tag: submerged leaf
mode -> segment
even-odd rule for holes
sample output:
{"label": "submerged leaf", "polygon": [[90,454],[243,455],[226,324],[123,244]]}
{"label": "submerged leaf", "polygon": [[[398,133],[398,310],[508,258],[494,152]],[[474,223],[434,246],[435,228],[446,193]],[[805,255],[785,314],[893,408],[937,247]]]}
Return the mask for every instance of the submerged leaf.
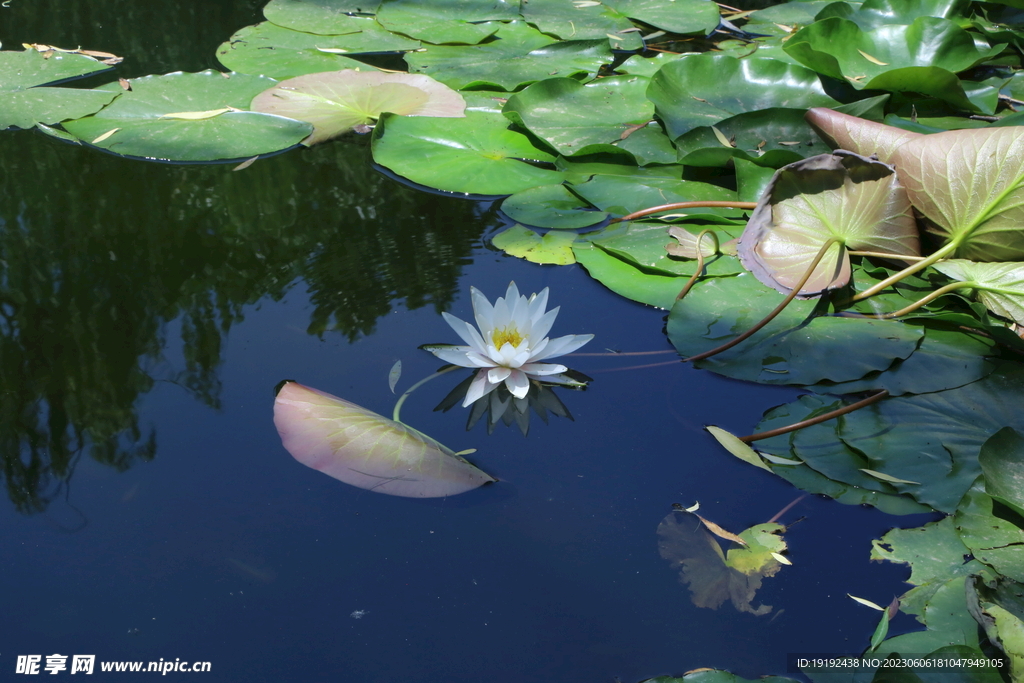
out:
{"label": "submerged leaf", "polygon": [[328,140],[354,128],[375,122],[383,112],[410,116],[465,117],[465,102],[459,93],[424,75],[342,70],[301,76],[283,81],[256,96],[252,102],[252,110],[308,122],[314,125],[313,133],[302,143],[308,146]]}
{"label": "submerged leaf", "polygon": [[804,296],[811,296],[848,284],[850,276],[850,263],[846,248],[905,255],[917,255],[919,251],[918,234],[910,202],[891,167],[878,161],[841,150],[831,155],[821,155],[782,167],[774,176],[740,239],[738,252],[742,263],[762,282],[784,293],[792,291],[826,243],[835,241],[799,292]]}
{"label": "submerged leaf", "polygon": [[280,388],[274,406],[274,421],[285,447],[299,462],[353,486],[391,495],[410,497],[441,497],[464,492],[495,480],[438,442],[415,430],[332,395],[289,381]]}

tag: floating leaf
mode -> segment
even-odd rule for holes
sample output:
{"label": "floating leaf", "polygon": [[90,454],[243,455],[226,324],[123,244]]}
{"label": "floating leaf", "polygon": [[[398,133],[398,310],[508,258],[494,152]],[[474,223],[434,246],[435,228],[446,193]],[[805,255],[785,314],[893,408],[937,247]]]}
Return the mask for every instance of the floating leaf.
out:
{"label": "floating leaf", "polygon": [[[766,326],[744,342],[720,354],[697,362],[697,366],[733,378],[772,384],[813,384],[824,378],[837,381],[858,379],[871,372],[888,368],[896,358],[905,358],[915,351],[924,330],[893,321],[871,320],[826,316],[811,317],[818,303],[812,300],[794,300]],[[670,341],[685,358],[718,346],[750,328],[781,302],[784,296],[762,285],[748,273],[736,277],[708,279],[697,284],[672,310],[668,319],[667,331]],[[833,362],[836,357],[843,357],[843,363]]]}
{"label": "floating leaf", "polygon": [[349,58],[343,55],[392,50],[411,50],[419,47],[420,42],[385,32],[371,17],[345,17],[351,25],[344,30],[338,30],[345,35],[313,35],[279,27],[267,22],[243,28],[216,49],[217,59],[227,68],[237,72],[264,75],[278,80],[313,73],[346,69],[359,69],[365,71],[377,71],[374,67]]}
{"label": "floating leaf", "polygon": [[604,221],[608,216],[607,212],[590,210],[590,205],[569,191],[563,184],[534,187],[517,193],[502,201],[501,211],[517,223],[546,228],[574,229],[587,227]]}
{"label": "floating leaf", "polygon": [[876,610],[881,611],[885,611],[885,609],[876,603],[866,599],[851,595],[852,594],[847,593],[848,597],[861,604],[869,607]]}
{"label": "floating leaf", "polygon": [[742,546],[746,546],[747,542],[740,537],[724,529],[717,524],[698,515],[695,515],[711,533],[720,538],[737,543]]}
{"label": "floating leaf", "polygon": [[496,39],[480,45],[468,46],[429,46],[406,57],[410,72],[425,73],[453,88],[460,89],[470,86],[493,85],[495,89],[514,90],[523,84],[552,77],[569,77],[582,73],[596,73],[602,65],[611,61],[612,56],[607,39],[592,41],[555,41],[520,21],[515,21],[501,26],[495,35]]}
{"label": "floating leaf", "polygon": [[693,128],[713,124],[737,114],[775,107],[801,109],[818,106],[828,107],[840,104],[825,93],[816,73],[803,67],[773,60],[754,57],[741,60],[724,54],[704,53],[687,55],[663,66],[652,78],[648,93],[670,137],[674,139]]}
{"label": "floating leaf", "polygon": [[604,250],[587,242],[578,241],[573,244],[573,252],[576,259],[592,277],[614,292],[629,299],[664,309],[670,309],[688,278],[650,274],[610,254]]}
{"label": "floating leaf", "polygon": [[494,34],[500,26],[499,20],[511,20],[520,18],[518,5],[504,0],[461,0],[457,4],[425,3],[420,0],[382,0],[375,19],[387,30],[406,35],[434,44],[453,43],[475,44]]}
{"label": "floating leaf", "polygon": [[323,142],[355,128],[375,122],[383,112],[409,116],[448,117],[464,117],[465,101],[458,93],[426,76],[414,74],[343,70],[302,76],[283,81],[256,96],[252,101],[251,110],[308,122],[313,125],[313,132],[302,144],[311,145]]}
{"label": "floating leaf", "polygon": [[982,447],[979,457],[979,462],[985,477],[985,490],[988,495],[1013,509],[1020,515],[1024,516],[1024,437],[1011,427],[1005,427],[988,439]]}
{"label": "floating leaf", "polygon": [[[588,236],[591,242],[612,254],[647,271],[658,274],[680,276],[691,276],[696,270],[696,234],[688,232],[677,226],[667,226],[661,223],[632,222],[622,227],[616,226]],[[736,258],[715,255],[711,236],[705,236],[702,249],[706,256],[703,275],[709,277],[733,275],[744,271]],[[736,229],[722,228],[714,231],[720,245],[724,245],[735,236]],[[679,249],[668,249],[670,234],[678,239]],[[694,226],[690,229],[703,228],[707,226]]]}
{"label": "floating leaf", "polygon": [[635,76],[616,77],[612,76],[584,85],[571,78],[550,78],[533,84],[510,97],[502,112],[511,120],[524,126],[563,155],[586,154],[590,146],[618,142],[624,132],[632,126],[647,122],[654,116],[654,106],[646,98],[647,79]]}
{"label": "floating leaf", "polygon": [[353,486],[391,495],[410,497],[441,497],[461,493],[495,480],[444,446],[419,432],[332,395],[289,381],[279,389],[274,408],[274,421],[286,449],[300,462]]}
{"label": "floating leaf", "polygon": [[178,73],[134,79],[132,91],[124,92],[116,81],[101,88],[121,93],[117,99],[94,116],[67,122],[63,125],[69,132],[83,140],[94,140],[114,128],[119,128],[117,135],[93,143],[114,153],[145,158],[180,161],[218,161],[247,158],[288,148],[296,144],[310,133],[309,124],[276,116],[246,111],[230,111],[214,117],[198,120],[165,119],[163,115],[176,112],[201,112],[224,108],[246,109],[254,96],[275,83],[271,79],[241,74],[226,75],[210,70],[200,73]]}
{"label": "floating leaf", "polygon": [[826,243],[832,240],[833,244],[799,292],[804,296],[811,296],[848,284],[850,276],[850,262],[846,249],[853,249],[907,255],[919,255],[918,233],[910,202],[899,183],[892,167],[871,159],[840,150],[831,155],[822,155],[791,164],[779,170],[773,178],[740,239],[738,251],[741,262],[760,280],[784,293],[792,291]]}
{"label": "floating leaf", "polygon": [[561,173],[526,163],[522,160],[549,162],[554,160],[553,156],[534,147],[524,135],[508,130],[506,118],[471,112],[464,118],[448,119],[384,116],[374,132],[372,147],[374,160],[409,180],[441,190],[486,195],[510,195],[532,187],[560,183],[563,178]]}
{"label": "floating leaf", "polygon": [[752,448],[747,444],[734,435],[718,427],[712,426],[708,426],[704,428],[727,450],[738,458],[750,464],[770,472],[772,471]]}
{"label": "floating leaf", "polygon": [[159,118],[168,119],[193,120],[200,120],[212,118],[231,111],[237,111],[239,110],[228,107],[206,111],[186,112],[178,112],[163,114]]}
{"label": "floating leaf", "polygon": [[353,15],[360,14],[374,14],[377,10],[381,0],[271,0],[263,7],[263,14],[270,21],[282,27],[313,34],[341,34],[351,30]]}
{"label": "floating leaf", "polygon": [[1011,261],[1024,259],[1024,169],[1024,127],[1009,127],[943,132],[911,139],[897,149],[892,158],[899,171],[900,178],[915,208],[928,219],[928,229],[947,242],[947,247],[942,253],[976,261]]}
{"label": "floating leaf", "polygon": [[954,523],[962,541],[971,551],[974,558],[991,567],[1001,574],[1019,582],[1024,582],[1024,530],[1019,525],[1021,516],[1010,508],[996,509],[997,502],[985,490],[985,478],[980,478],[964,497],[954,515]]}
{"label": "floating leaf", "polygon": [[629,19],[602,2],[575,2],[570,5],[562,0],[532,0],[521,4],[522,17],[531,25],[546,34],[556,36],[564,40],[592,40],[614,35],[612,45],[615,49],[626,50],[637,50],[643,46],[639,33],[629,30],[634,28]]}
{"label": "floating leaf", "polygon": [[719,6],[709,0],[673,0],[670,4],[660,0],[604,0],[604,4],[631,18],[673,33],[684,34],[697,33],[710,34],[720,23]]}
{"label": "floating leaf", "polygon": [[392,367],[389,373],[388,380],[389,388],[393,394],[395,392],[395,388],[401,376],[402,368],[402,360],[397,360]]}
{"label": "floating leaf", "polygon": [[881,472],[866,468],[860,468],[861,471],[866,473],[873,477],[890,483],[920,485],[920,482],[910,481],[891,476]]}
{"label": "floating leaf", "polygon": [[522,258],[535,263],[559,265],[567,265],[575,262],[572,246],[576,238],[575,233],[569,232],[554,231],[541,235],[534,231],[519,225],[515,225],[497,234],[492,240],[494,246],[515,257]]}

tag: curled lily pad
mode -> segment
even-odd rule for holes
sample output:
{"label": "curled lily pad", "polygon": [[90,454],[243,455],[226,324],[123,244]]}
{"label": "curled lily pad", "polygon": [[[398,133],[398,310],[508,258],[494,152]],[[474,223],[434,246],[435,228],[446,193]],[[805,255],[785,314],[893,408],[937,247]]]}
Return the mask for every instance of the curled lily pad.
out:
{"label": "curled lily pad", "polygon": [[246,111],[253,96],[275,83],[272,79],[242,74],[226,74],[209,70],[198,73],[174,73],[131,80],[131,90],[125,92],[117,82],[99,88],[121,93],[112,103],[93,116],[63,123],[64,128],[80,139],[117,154],[164,160],[192,162],[243,159],[292,147],[310,134],[310,124],[277,116]]}
{"label": "curled lily pad", "polygon": [[279,390],[274,407],[274,421],[285,447],[299,462],[348,484],[376,492],[405,497],[440,497],[462,493],[495,480],[441,444],[421,433],[342,399],[288,380]]}
{"label": "curled lily pad", "polygon": [[1024,259],[1024,127],[1012,126],[985,129],[949,131],[913,138],[902,145],[893,153],[892,160],[899,170],[899,177],[914,206],[928,221],[928,228],[947,243],[937,254],[979,261],[1012,261]]}
{"label": "curled lily pad", "polygon": [[251,110],[313,123],[313,132],[302,144],[311,145],[320,143],[353,129],[364,129],[379,118],[383,112],[413,116],[448,117],[464,117],[465,101],[458,93],[426,76],[414,74],[343,70],[305,75],[283,81],[256,96],[252,101]]}
{"label": "curled lily pad", "polygon": [[850,263],[847,248],[902,255],[919,255],[919,239],[910,201],[897,179],[892,167],[875,160],[840,150],[832,155],[821,155],[788,165],[777,172],[754,212],[740,240],[738,252],[742,262],[760,281],[785,293],[792,291],[823,247],[832,239],[833,244],[799,292],[804,296],[814,296],[826,290],[844,286],[850,279]]}
{"label": "curled lily pad", "polygon": [[991,311],[1020,324],[1024,324],[1024,263],[1019,262],[1001,263],[981,263],[965,260],[956,259],[938,262],[934,267],[945,275],[962,282],[974,290],[978,299]]}
{"label": "curled lily pad", "polygon": [[811,108],[806,115],[807,121],[823,139],[835,149],[841,149],[854,152],[863,156],[877,155],[878,159],[887,163],[895,149],[905,142],[921,136],[921,134],[882,124],[826,108]]}

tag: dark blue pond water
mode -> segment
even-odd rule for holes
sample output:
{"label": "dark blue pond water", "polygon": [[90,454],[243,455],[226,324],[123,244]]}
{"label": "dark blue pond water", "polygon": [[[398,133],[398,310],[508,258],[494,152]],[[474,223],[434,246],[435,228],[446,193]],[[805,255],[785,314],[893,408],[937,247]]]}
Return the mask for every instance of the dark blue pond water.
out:
{"label": "dark blue pond water", "polygon": [[[25,680],[14,673],[17,655],[94,654],[98,661],[210,661],[209,674],[168,674],[169,681],[624,682],[701,667],[723,667],[748,677],[785,671],[785,653],[857,651],[865,648],[877,615],[849,600],[847,592],[882,602],[903,591],[904,569],[869,563],[870,541],[892,526],[922,523],[815,498],[800,501],[781,521],[805,518],[786,533],[793,565],[767,581],[755,601],[775,607],[768,616],[697,608],[658,548],[656,529],[675,503],[701,502],[701,513],[734,532],[767,520],[801,493],[726,454],[700,427],[710,423],[747,434],[765,410],[794,397],[796,391],[740,384],[677,364],[627,369],[674,358],[662,331],[664,313],[617,298],[576,267],[542,267],[496,254],[485,243],[501,223],[489,206],[413,191],[371,171],[363,140],[278,156],[235,174],[227,167],[175,167],[120,160],[23,132],[4,134],[0,147],[0,443],[8,500],[0,501],[0,573],[6,585],[0,629],[0,680]],[[469,286],[495,298],[514,279],[526,294],[550,286],[553,305],[563,306],[552,334],[595,333],[586,351],[666,351],[662,356],[579,357],[569,364],[595,379],[588,391],[559,393],[576,420],[533,421],[527,438],[514,428],[465,430],[466,410],[431,411],[461,376],[440,377],[416,392],[403,409],[403,419],[455,449],[478,448],[472,459],[501,482],[449,499],[421,502],[352,488],[296,463],[282,447],[272,421],[273,385],[289,377],[388,415],[395,400],[386,379],[395,360],[404,361],[400,392],[441,365],[418,345],[458,341],[439,311],[470,318]],[[154,42],[166,69],[214,66],[211,45],[178,65],[164,64],[197,25],[220,39],[255,19],[256,4],[228,3],[210,15],[166,5],[168,27],[180,19],[179,34]],[[96,3],[81,24],[93,48],[142,51],[150,27],[141,4]],[[3,41],[87,44],[58,15],[44,17],[15,0]],[[127,681],[155,676],[96,672],[98,680]]]}

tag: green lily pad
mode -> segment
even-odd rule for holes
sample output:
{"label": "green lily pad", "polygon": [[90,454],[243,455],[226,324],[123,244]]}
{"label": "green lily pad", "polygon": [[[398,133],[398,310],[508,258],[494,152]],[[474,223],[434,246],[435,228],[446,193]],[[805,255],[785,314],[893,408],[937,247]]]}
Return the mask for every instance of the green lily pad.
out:
{"label": "green lily pad", "polygon": [[935,269],[956,280],[970,285],[979,300],[991,311],[1024,326],[1024,263],[1017,262],[1003,263],[981,263],[958,259],[941,261],[934,265]]}
{"label": "green lily pad", "polygon": [[602,211],[593,211],[588,203],[582,200],[567,189],[564,184],[538,186],[515,194],[502,201],[501,209],[507,216],[518,223],[544,228],[577,229],[597,224],[605,220],[609,214]]}
{"label": "green lily pad", "polygon": [[629,152],[641,166],[652,164],[675,164],[677,157],[677,150],[658,124],[652,123],[635,130],[628,130],[624,133],[626,137],[613,144],[619,148]]}
{"label": "green lily pad", "polygon": [[[995,371],[977,381],[946,391],[889,398],[835,420],[805,428],[794,433],[789,440],[767,440],[758,444],[773,454],[805,460],[812,454],[803,452],[803,444],[812,444],[814,452],[846,448],[853,450],[869,460],[868,468],[921,484],[896,486],[921,503],[943,512],[952,513],[981,470],[978,459],[982,446],[992,434],[1007,426],[1024,432],[1024,414],[1017,408],[1024,400],[1024,368],[1012,363],[999,363]],[[805,419],[815,408],[796,401],[787,411],[792,423]],[[845,482],[862,473],[851,463],[845,472],[832,477]],[[771,427],[762,423],[757,431]]]}
{"label": "green lily pad", "polygon": [[554,157],[534,147],[526,136],[507,129],[505,118],[471,111],[465,118],[443,120],[426,117],[383,116],[374,131],[372,149],[374,160],[381,165],[414,182],[441,190],[484,195],[510,195],[532,187],[560,183],[564,177],[559,172],[538,167],[524,161],[554,162]]}
{"label": "green lily pad", "polygon": [[80,54],[51,52],[48,58],[34,48],[20,52],[6,51],[0,52],[0,130],[15,127],[26,129],[41,124],[54,124],[70,119],[80,118],[95,113],[112,101],[119,93],[112,91],[33,86],[72,79],[108,70],[112,68],[92,57]]}
{"label": "green lily pad", "polygon": [[849,249],[913,256],[919,255],[918,230],[908,196],[899,183],[893,168],[881,162],[838,149],[834,154],[820,155],[788,165],[777,172],[752,215],[740,240],[738,252],[741,262],[762,282],[786,294],[797,287],[822,248],[831,241],[832,245],[799,290],[800,296],[815,296],[827,290],[845,286],[850,279]]}
{"label": "green lily pad", "polygon": [[520,19],[518,3],[514,4],[505,0],[461,0],[457,4],[425,3],[420,0],[383,0],[377,12],[376,19],[385,29],[420,39],[425,42],[435,44],[452,43],[475,44],[494,34],[500,25],[494,21]]}
{"label": "green lily pad", "polygon": [[492,237],[492,244],[509,255],[540,264],[567,265],[575,263],[572,246],[576,238],[575,233],[554,231],[541,235],[534,231],[519,225],[515,225]]}
{"label": "green lily pad", "polygon": [[583,73],[597,73],[601,66],[611,61],[612,55],[607,40],[591,41],[554,41],[520,20],[501,25],[495,35],[495,39],[483,44],[470,46],[427,46],[422,50],[407,55],[406,59],[410,72],[424,73],[456,89],[485,86],[511,91],[524,84],[558,76],[568,77]]}
{"label": "green lily pad", "polygon": [[[813,156],[828,153],[831,149],[822,142],[804,118],[805,110],[769,108],[762,110],[740,114],[721,121],[714,125],[697,127],[677,138],[676,143],[680,163],[691,166],[725,166],[734,159],[740,159],[776,168]],[[725,145],[714,129],[732,144]]]}
{"label": "green lily pad", "polygon": [[627,18],[607,5],[597,2],[583,2],[571,3],[560,0],[532,0],[522,4],[522,16],[528,23],[544,33],[566,40],[609,40],[612,48],[619,50],[640,50],[643,46],[639,32]]}
{"label": "green lily pad", "polygon": [[997,355],[997,343],[988,336],[973,335],[962,330],[935,328],[925,328],[925,335],[918,347],[909,358],[895,361],[889,368],[854,381],[835,384],[818,384],[810,388],[816,391],[834,394],[852,394],[886,389],[892,396],[927,393],[955,388],[975,381],[991,373],[997,365],[986,356]]}
{"label": "green lily pad", "polygon": [[[654,274],[678,276],[691,276],[696,270],[697,260],[671,258],[665,247],[674,241],[669,234],[669,226],[662,223],[652,223],[630,222],[625,228],[589,237],[590,241],[616,256],[634,264],[644,270]],[[735,257],[720,255],[706,258],[704,266],[704,276],[715,276],[734,275],[744,270]],[[736,229],[717,228],[715,232],[721,244],[735,237]],[[690,226],[690,231],[695,237],[705,226]]]}
{"label": "green lily pad", "polygon": [[[276,83],[272,79],[241,74],[224,74],[209,70],[198,73],[176,73],[132,79],[130,91],[124,92],[111,104],[93,116],[63,123],[64,128],[80,139],[117,154],[154,159],[191,162],[234,160],[279,151],[295,145],[311,132],[310,124],[276,116],[245,111],[253,97]],[[116,92],[122,89],[117,82],[100,88]]]}
{"label": "green lily pad", "polygon": [[47,56],[35,49],[27,49],[22,51],[0,51],[0,91],[21,90],[35,86],[55,83],[110,70],[111,67],[88,55],[65,52],[51,52]]}
{"label": "green lily pad", "polygon": [[343,70],[301,76],[283,81],[256,96],[250,105],[253,111],[309,122],[313,125],[313,133],[302,143],[308,146],[328,140],[353,129],[364,129],[379,118],[383,112],[407,116],[450,117],[464,117],[465,101],[458,93],[426,76],[417,74],[372,72]]}
{"label": "green lily pad", "polygon": [[[798,466],[770,464],[772,471],[801,490],[811,493],[825,495],[847,505],[870,505],[888,514],[901,515],[931,512],[932,508],[921,504],[886,483],[864,477],[863,482],[873,488],[866,488],[827,476],[818,470],[834,472],[840,466],[856,478],[864,476],[860,469],[865,461],[863,456],[842,444],[828,448],[801,449],[802,460],[795,457],[792,450],[793,440],[799,435],[799,431],[755,442],[755,446],[767,461],[769,454],[785,454],[785,459],[802,463]],[[762,432],[780,428],[842,407],[843,402],[830,397],[810,394],[800,397],[797,401],[777,407],[767,412],[754,431]]]}
{"label": "green lily pad", "polygon": [[968,491],[954,515],[954,523],[964,544],[969,548],[977,560],[991,567],[1001,574],[1019,582],[1024,581],[1024,530],[1018,524],[1021,516],[1011,510],[1012,519],[1007,519],[1005,514],[996,508],[994,499],[985,491],[984,478],[979,478],[978,482]]}
{"label": "green lily pad", "polygon": [[892,156],[892,161],[899,169],[899,176],[916,210],[926,217],[928,228],[947,243],[945,250],[960,258],[976,261],[1012,261],[1024,259],[1024,164],[1024,128],[1014,126],[984,129],[951,131],[913,138],[899,147]]}
{"label": "green lily pad", "polygon": [[383,31],[370,17],[347,17],[355,24],[349,33],[344,35],[317,35],[286,29],[267,22],[243,28],[217,48],[216,55],[221,64],[233,71],[282,79],[313,73],[346,69],[359,69],[365,71],[376,71],[376,68],[344,56],[348,54],[394,50],[411,50],[419,47],[419,42]]}
{"label": "green lily pad", "polygon": [[571,78],[552,78],[540,81],[509,97],[503,112],[513,121],[527,128],[535,135],[545,141],[561,154],[568,156],[578,153],[586,154],[590,145],[617,143],[626,131],[653,118],[655,106],[644,97],[649,80],[638,76],[605,77],[586,86]]}
{"label": "green lily pad", "polygon": [[605,4],[617,10],[625,16],[673,33],[682,34],[701,33],[707,35],[717,28],[720,22],[720,12],[717,4],[708,0],[677,0],[667,3],[662,0],[603,0]]}
{"label": "green lily pad", "polygon": [[629,299],[663,309],[670,309],[688,279],[684,277],[673,277],[646,273],[634,266],[585,241],[578,241],[573,244],[573,252],[577,261],[584,267],[591,276],[613,292]]}
{"label": "green lily pad", "polygon": [[[677,178],[638,173],[634,175],[596,175],[585,182],[573,184],[573,191],[597,207],[614,215],[623,216],[636,211],[666,204],[690,201],[736,201],[735,192],[708,183],[681,180]],[[671,212],[676,216],[685,215],[689,218],[736,224],[742,214],[738,210],[726,208],[697,208]]]}
{"label": "green lily pad", "polygon": [[309,33],[336,34],[345,33],[351,25],[350,20],[352,14],[375,14],[381,0],[270,0],[263,9],[264,16],[270,21],[285,28]]}
{"label": "green lily pad", "polygon": [[648,94],[670,137],[675,139],[691,129],[712,124],[740,113],[776,107],[798,109],[820,106],[831,107],[840,104],[825,93],[817,74],[809,69],[755,56],[741,60],[733,56],[705,53],[688,55],[668,63],[652,78]]}
{"label": "green lily pad", "polygon": [[[697,366],[733,378],[772,384],[814,384],[824,379],[836,382],[858,379],[871,372],[888,368],[896,358],[907,358],[915,349],[923,333],[921,329],[893,321],[869,320],[825,316],[811,317],[819,303],[814,300],[794,300],[775,318],[752,337],[725,352],[697,362]],[[710,279],[697,284],[685,298],[674,306],[669,316],[667,330],[670,341],[684,358],[715,348],[750,328],[776,307],[784,296],[762,285],[751,275],[745,273],[735,277]],[[843,363],[831,362],[836,357],[842,357]]]}
{"label": "green lily pad", "polygon": [[917,19],[923,17],[933,17],[949,19],[955,21],[966,17],[967,4],[961,0],[866,0],[856,10],[845,16],[863,29],[868,30],[882,26],[913,23]]}
{"label": "green lily pad", "polygon": [[983,446],[978,459],[985,477],[985,485],[986,493],[999,502],[1010,507],[1019,515],[1024,516],[1024,437],[1010,426],[995,433]]}
{"label": "green lily pad", "polygon": [[967,98],[955,74],[982,62],[1001,50],[1003,46],[979,51],[971,35],[951,21],[942,18],[920,17],[908,25],[886,25],[867,31],[847,19],[832,17],[802,28],[786,43],[785,50],[802,63],[822,74],[847,81],[856,89],[919,92],[970,110],[977,109]]}

